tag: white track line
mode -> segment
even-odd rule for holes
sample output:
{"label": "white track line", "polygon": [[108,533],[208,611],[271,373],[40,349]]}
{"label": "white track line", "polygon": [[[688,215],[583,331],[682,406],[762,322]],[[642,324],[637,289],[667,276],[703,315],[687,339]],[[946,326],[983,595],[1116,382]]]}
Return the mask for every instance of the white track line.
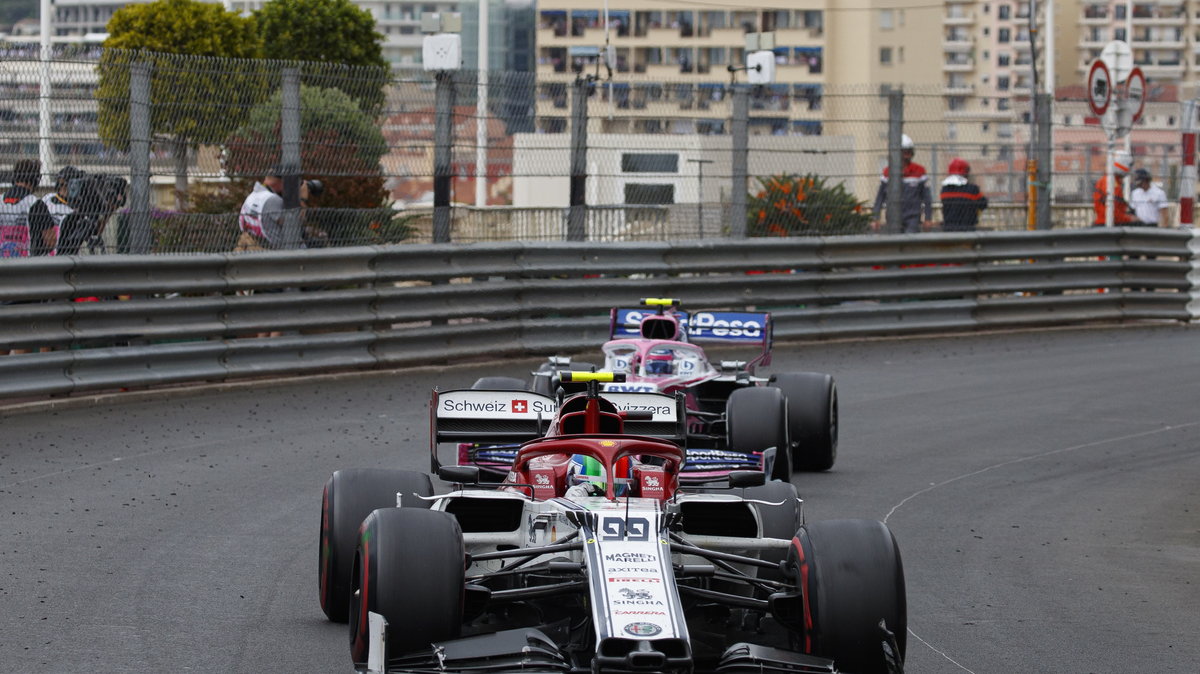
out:
{"label": "white track line", "polygon": [[[1118,437],[1104,439],[1063,448],[1056,449],[1037,454],[1001,462],[933,484],[911,494],[892,507],[883,519],[885,525],[892,515],[910,501],[937,488],[1000,468],[1043,458],[1059,454],[1152,435],[1164,432],[1197,426],[1200,421],[1177,425],[1171,425]],[[939,655],[962,670],[974,674],[973,670],[966,667],[922,638],[910,628],[908,634]]]}

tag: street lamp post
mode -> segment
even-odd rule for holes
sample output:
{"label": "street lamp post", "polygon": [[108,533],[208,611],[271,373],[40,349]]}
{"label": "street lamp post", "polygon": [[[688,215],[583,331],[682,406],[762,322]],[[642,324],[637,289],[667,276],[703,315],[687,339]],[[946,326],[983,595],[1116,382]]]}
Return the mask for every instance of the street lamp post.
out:
{"label": "street lamp post", "polygon": [[692,158],[685,161],[696,164],[698,172],[698,188],[697,199],[698,219],[697,223],[699,238],[704,239],[703,214],[703,168],[705,164],[711,164],[715,160]]}

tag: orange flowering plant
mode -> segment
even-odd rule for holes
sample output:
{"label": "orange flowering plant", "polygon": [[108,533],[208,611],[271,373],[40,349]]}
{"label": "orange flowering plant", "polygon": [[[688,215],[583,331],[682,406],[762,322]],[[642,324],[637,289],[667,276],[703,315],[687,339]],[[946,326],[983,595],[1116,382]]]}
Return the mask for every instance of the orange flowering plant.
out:
{"label": "orange flowering plant", "polygon": [[750,236],[813,236],[859,234],[867,231],[871,220],[871,212],[866,202],[859,201],[840,183],[830,186],[824,178],[815,174],[802,175],[781,174],[770,177],[758,177],[759,189],[749,194],[747,202],[747,231]]}

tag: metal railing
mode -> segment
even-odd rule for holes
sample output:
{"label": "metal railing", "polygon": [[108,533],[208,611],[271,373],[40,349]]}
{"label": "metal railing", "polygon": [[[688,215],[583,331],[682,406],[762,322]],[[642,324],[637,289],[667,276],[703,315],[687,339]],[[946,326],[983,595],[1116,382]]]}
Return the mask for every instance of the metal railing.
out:
{"label": "metal railing", "polygon": [[1060,231],[622,243],[397,245],[269,253],[28,258],[0,265],[0,349],[29,350],[0,357],[0,397],[49,395],[161,384],[410,365],[478,356],[540,355],[598,347],[608,334],[608,309],[653,294],[684,298],[685,306],[717,309],[747,307],[773,311],[778,338],[853,337],[1138,320],[1192,321],[1200,311],[1199,240],[1188,231],[1133,228]]}

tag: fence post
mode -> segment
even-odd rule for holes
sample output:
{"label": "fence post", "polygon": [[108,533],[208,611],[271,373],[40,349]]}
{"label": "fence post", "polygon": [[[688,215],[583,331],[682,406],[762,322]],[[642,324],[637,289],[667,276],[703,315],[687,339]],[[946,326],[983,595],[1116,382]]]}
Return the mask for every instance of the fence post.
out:
{"label": "fence post", "polygon": [[584,77],[576,77],[572,98],[572,118],[570,136],[570,151],[569,206],[567,216],[567,241],[583,241],[587,239],[587,207],[586,203],[588,95],[592,86],[591,81]]}
{"label": "fence post", "polygon": [[1036,94],[1035,105],[1039,107],[1036,116],[1038,121],[1036,154],[1037,164],[1036,180],[1039,188],[1039,195],[1036,207],[1036,230],[1050,230],[1053,226],[1051,219],[1051,208],[1053,193],[1051,182],[1052,142],[1053,95],[1046,93]]}
{"label": "fence post", "polygon": [[451,208],[453,116],[456,94],[453,71],[439,71],[436,76],[434,148],[434,200],[432,238],[433,243],[447,243],[451,241]]}
{"label": "fence post", "polygon": [[731,170],[732,178],[729,223],[731,238],[745,238],[747,233],[748,149],[749,86],[734,84],[733,89],[731,132],[732,145]]}
{"label": "fence post", "polygon": [[300,151],[301,131],[300,72],[298,68],[284,68],[282,72],[281,94],[281,169],[283,184],[284,218],[279,247],[283,249],[295,249],[300,247],[301,238],[300,207],[300,198],[301,160]]}
{"label": "fence post", "polygon": [[887,214],[885,232],[894,234],[903,232],[903,169],[902,144],[904,109],[904,95],[902,89],[893,89],[888,91],[888,176],[886,206]]}
{"label": "fence post", "polygon": [[131,177],[129,189],[128,232],[128,248],[125,252],[136,254],[146,254],[151,251],[150,208],[150,146],[151,142],[150,85],[151,67],[149,63],[138,61],[130,65],[130,137]]}

